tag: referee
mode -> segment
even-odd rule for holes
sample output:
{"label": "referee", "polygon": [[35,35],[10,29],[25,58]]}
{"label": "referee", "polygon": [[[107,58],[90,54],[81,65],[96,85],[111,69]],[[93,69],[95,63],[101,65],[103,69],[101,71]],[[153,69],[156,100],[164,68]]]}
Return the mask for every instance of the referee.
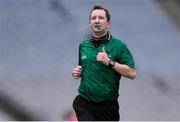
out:
{"label": "referee", "polygon": [[119,95],[119,83],[122,76],[132,79],[136,78],[136,72],[133,57],[130,51],[125,43],[121,40],[114,37],[108,30],[111,24],[109,11],[105,8],[99,5],[95,5],[90,13],[89,20],[89,24],[92,30],[92,35],[91,39],[84,40],[80,43],[79,48],[79,62],[78,66],[74,68],[72,72],[72,76],[76,79],[81,78],[80,87],[79,85],[78,91],[79,95],[75,97],[73,103],[73,107],[76,113],[77,119],[80,121],[119,121],[120,119],[118,99]]}

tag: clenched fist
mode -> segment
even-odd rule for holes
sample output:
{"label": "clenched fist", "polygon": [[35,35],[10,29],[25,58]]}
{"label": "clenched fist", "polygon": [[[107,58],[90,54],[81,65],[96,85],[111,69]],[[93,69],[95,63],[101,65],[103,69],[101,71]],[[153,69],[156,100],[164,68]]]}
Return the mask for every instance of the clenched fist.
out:
{"label": "clenched fist", "polygon": [[103,64],[108,66],[110,60],[104,48],[105,47],[103,47],[101,52],[99,52],[96,58],[96,60],[102,63],[103,63]]}
{"label": "clenched fist", "polygon": [[81,77],[82,71],[82,67],[80,66],[78,66],[72,70],[72,74],[73,78],[78,79]]}

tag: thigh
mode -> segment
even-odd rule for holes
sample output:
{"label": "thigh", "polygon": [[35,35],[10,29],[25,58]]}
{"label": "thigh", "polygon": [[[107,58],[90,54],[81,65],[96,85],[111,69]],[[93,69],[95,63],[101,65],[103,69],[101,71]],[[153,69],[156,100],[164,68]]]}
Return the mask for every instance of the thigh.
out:
{"label": "thigh", "polygon": [[118,101],[116,104],[104,106],[94,107],[93,107],[92,111],[94,112],[92,112],[94,117],[95,117],[96,120],[105,121],[119,121],[120,119],[119,108]]}
{"label": "thigh", "polygon": [[73,102],[73,107],[75,111],[78,121],[90,121],[95,120],[95,119],[90,112],[88,108],[88,107],[83,99],[78,95],[78,97],[77,95]]}

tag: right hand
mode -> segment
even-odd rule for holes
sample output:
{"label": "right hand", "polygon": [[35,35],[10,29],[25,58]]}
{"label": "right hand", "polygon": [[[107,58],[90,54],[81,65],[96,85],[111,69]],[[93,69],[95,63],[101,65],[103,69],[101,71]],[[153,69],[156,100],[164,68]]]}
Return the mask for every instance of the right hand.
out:
{"label": "right hand", "polygon": [[72,70],[72,74],[73,78],[78,79],[81,77],[82,71],[82,67],[80,66],[78,66]]}

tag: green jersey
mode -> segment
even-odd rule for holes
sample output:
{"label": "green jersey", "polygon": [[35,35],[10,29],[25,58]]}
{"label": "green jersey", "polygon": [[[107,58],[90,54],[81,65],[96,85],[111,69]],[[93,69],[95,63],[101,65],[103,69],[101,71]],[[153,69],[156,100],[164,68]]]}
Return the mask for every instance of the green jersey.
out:
{"label": "green jersey", "polygon": [[97,54],[102,51],[103,46],[104,47],[106,52],[111,60],[118,62],[122,64],[125,64],[132,68],[135,68],[133,58],[129,50],[124,42],[111,36],[110,40],[108,42],[101,45],[100,46],[95,48],[91,41],[92,40],[84,40],[79,46],[79,65],[81,65],[83,70],[82,73],[81,78],[81,82],[78,91],[81,96],[90,101],[99,102],[112,101],[117,99],[119,95],[119,81],[121,77],[121,75],[119,74],[114,70],[112,68],[101,63],[96,60]]}

